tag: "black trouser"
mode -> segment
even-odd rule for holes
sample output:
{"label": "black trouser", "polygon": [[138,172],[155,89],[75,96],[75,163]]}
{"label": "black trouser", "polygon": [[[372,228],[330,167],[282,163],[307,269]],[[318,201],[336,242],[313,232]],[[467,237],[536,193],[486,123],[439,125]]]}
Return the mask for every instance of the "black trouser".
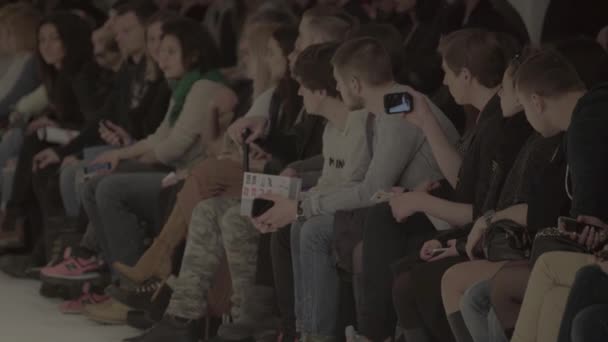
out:
{"label": "black trouser", "polygon": [[291,256],[290,238],[291,227],[286,227],[272,234],[271,239],[271,253],[276,295],[281,319],[281,330],[285,335],[295,336],[296,330],[295,321],[296,323],[295,313],[294,294],[293,271]]}
{"label": "black trouser", "polygon": [[596,265],[592,265],[583,268],[578,271],[568,299],[564,314],[558,339],[558,342],[604,341],[608,338],[608,326],[606,325],[608,308],[608,275]]}
{"label": "black trouser", "polygon": [[427,263],[412,259],[409,263],[402,265],[398,271],[398,275],[393,288],[394,305],[398,315],[401,328],[408,330],[415,330],[424,331],[429,338],[442,342],[455,341],[446,317],[441,294],[441,281],[444,274],[449,268],[469,259],[458,256],[443,259],[438,261]]}
{"label": "black trouser", "polygon": [[[41,234],[39,230],[43,224],[41,220],[38,203],[34,192],[33,181],[33,157],[38,153],[46,148],[52,146],[44,142],[40,141],[35,134],[26,137],[18,158],[15,174],[15,178],[13,186],[12,196],[7,205],[6,216],[2,228],[3,231],[13,231],[16,227],[17,220],[23,218],[27,218],[27,226],[32,228],[27,230],[28,244],[30,248],[33,245]],[[41,174],[49,174],[57,171],[55,167],[55,171],[41,171]]]}
{"label": "black trouser", "polygon": [[423,243],[435,234],[435,228],[424,214],[415,214],[402,223],[395,222],[389,204],[381,204],[371,208],[363,232],[363,265],[361,303],[359,318],[359,330],[362,335],[374,341],[383,341],[394,334],[396,319],[392,299],[393,274],[391,267],[393,263],[407,256],[416,257]]}

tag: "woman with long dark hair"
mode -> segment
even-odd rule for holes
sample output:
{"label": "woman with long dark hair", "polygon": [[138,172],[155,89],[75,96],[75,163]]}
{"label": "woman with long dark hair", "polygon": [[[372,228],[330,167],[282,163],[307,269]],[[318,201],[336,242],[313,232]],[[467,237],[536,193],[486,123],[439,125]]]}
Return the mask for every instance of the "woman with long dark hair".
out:
{"label": "woman with long dark hair", "polygon": [[49,105],[45,114],[27,124],[25,141],[19,156],[16,172],[17,178],[13,186],[12,198],[8,204],[5,220],[0,235],[0,248],[20,247],[24,246],[26,217],[27,223],[33,227],[41,227],[32,182],[33,172],[38,172],[38,176],[46,179],[57,172],[55,168],[38,169],[38,165],[33,162],[36,154],[47,147],[55,145],[46,141],[43,132],[52,127],[69,130],[79,130],[87,117],[95,116],[95,108],[98,108],[104,96],[101,86],[92,81],[96,75],[96,68],[90,66],[93,60],[90,26],[82,19],[73,13],[59,12],[45,18],[40,25],[38,31],[38,57],[43,83],[49,98]]}

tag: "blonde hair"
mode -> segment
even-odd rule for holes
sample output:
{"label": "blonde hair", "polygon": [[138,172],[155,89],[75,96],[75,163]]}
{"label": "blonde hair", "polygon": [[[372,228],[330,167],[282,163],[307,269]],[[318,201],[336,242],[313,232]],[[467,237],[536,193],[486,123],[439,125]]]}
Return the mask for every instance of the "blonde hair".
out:
{"label": "blonde hair", "polygon": [[278,24],[256,24],[248,27],[243,34],[242,40],[246,42],[245,52],[246,52],[248,60],[255,65],[256,71],[255,79],[253,79],[253,98],[255,98],[271,87],[275,85],[277,80],[272,80],[270,64],[269,66],[266,59],[268,52],[268,42],[272,39],[273,33],[282,26]]}
{"label": "blonde hair", "polygon": [[15,52],[27,51],[31,52],[37,50],[37,42],[38,28],[41,21],[41,15],[33,6],[21,3],[8,5],[3,8],[2,16],[0,17],[8,35],[13,37],[14,47]]}

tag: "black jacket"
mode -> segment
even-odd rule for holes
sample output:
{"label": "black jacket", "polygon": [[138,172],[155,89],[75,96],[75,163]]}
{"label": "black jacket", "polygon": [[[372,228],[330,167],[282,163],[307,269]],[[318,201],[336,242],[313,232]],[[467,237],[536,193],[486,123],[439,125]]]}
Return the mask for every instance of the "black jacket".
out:
{"label": "black jacket", "polygon": [[105,144],[98,132],[101,120],[109,120],[126,129],[134,139],[141,139],[154,132],[165,116],[170,99],[171,93],[167,83],[163,78],[147,84],[147,90],[139,102],[139,106],[131,109],[131,88],[134,82],[143,82],[145,63],[143,60],[138,66],[129,62],[125,63],[114,77],[111,83],[111,91],[105,101],[92,120],[87,120],[87,124],[81,131],[79,136],[72,141],[68,145],[57,147],[56,151],[60,157],[81,153],[84,148]]}
{"label": "black jacket", "polygon": [[570,177],[572,185],[573,202],[571,214],[574,218],[580,215],[594,216],[608,223],[608,84],[604,84],[594,88],[577,102],[566,137],[567,160],[570,167]]}

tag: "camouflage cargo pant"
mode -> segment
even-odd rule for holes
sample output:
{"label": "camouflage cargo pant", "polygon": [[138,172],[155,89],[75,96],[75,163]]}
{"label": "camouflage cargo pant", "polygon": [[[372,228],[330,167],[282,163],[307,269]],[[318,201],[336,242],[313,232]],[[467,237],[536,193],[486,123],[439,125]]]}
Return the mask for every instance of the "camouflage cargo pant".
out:
{"label": "camouflage cargo pant", "polygon": [[251,224],[248,218],[240,216],[240,205],[238,200],[218,197],[200,202],[193,212],[187,238],[186,246],[179,276],[171,285],[174,292],[167,311],[168,314],[188,319],[197,319],[203,316],[207,310],[207,294],[225,251],[229,266],[232,279],[233,291],[232,301],[233,305],[232,313],[233,317],[238,317],[248,288],[254,286],[257,260],[259,234]]}

